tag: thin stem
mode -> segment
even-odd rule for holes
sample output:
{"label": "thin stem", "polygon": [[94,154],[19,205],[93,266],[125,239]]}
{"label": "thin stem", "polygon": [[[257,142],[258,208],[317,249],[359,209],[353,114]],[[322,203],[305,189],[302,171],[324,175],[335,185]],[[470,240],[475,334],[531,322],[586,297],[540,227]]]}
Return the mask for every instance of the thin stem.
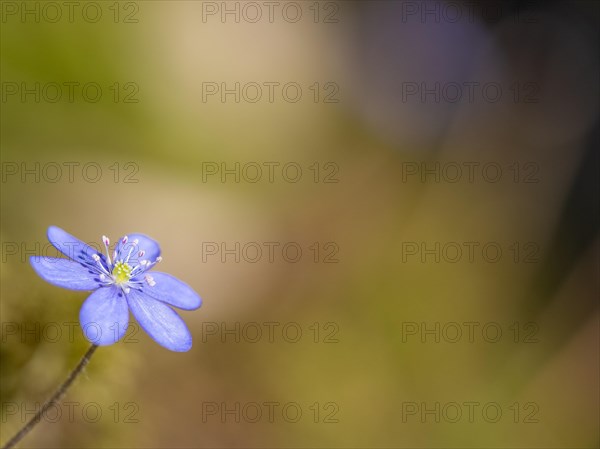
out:
{"label": "thin stem", "polygon": [[67,390],[88,363],[93,354],[98,347],[97,345],[92,344],[75,368],[61,386],[56,391],[49,400],[47,400],[41,408],[31,420],[10,440],[4,445],[2,449],[9,449],[14,447],[26,434],[30,432],[33,428],[41,419],[44,414],[49,408],[58,403]]}

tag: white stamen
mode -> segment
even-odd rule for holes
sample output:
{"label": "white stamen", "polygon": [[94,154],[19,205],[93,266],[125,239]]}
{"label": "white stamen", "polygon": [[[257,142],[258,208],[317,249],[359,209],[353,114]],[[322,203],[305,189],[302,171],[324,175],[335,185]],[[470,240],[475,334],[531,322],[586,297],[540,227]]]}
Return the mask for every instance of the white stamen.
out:
{"label": "white stamen", "polygon": [[156,258],[156,263],[160,263],[162,261],[162,257],[160,256]]}
{"label": "white stamen", "polygon": [[126,244],[128,240],[128,236],[124,236],[121,241],[122,244]]}
{"label": "white stamen", "polygon": [[140,252],[139,250],[138,257],[143,257],[145,255],[145,251],[144,250],[141,250]]}
{"label": "white stamen", "polygon": [[110,275],[104,266],[99,255],[95,253],[95,254],[92,255],[93,260],[94,260],[102,272],[109,276],[111,276]]}
{"label": "white stamen", "polygon": [[129,252],[129,253],[126,259],[125,258],[125,263],[129,262],[131,256],[134,250],[138,245],[140,240],[136,239],[132,242],[133,244],[133,245]]}
{"label": "white stamen", "polygon": [[156,284],[152,276],[146,274],[145,279],[148,284],[148,285],[152,287],[156,285]]}
{"label": "white stamen", "polygon": [[109,238],[107,236],[103,235],[102,238],[102,240],[105,246],[107,259],[108,265],[110,267],[112,263],[111,260],[110,256],[110,252],[109,248],[110,242]]}
{"label": "white stamen", "polygon": [[[139,261],[139,264],[135,266],[131,272],[131,277],[135,277],[144,272],[150,270],[153,266],[162,261],[162,257],[158,256],[153,262],[147,259],[143,259]],[[144,251],[139,251],[142,252]]]}

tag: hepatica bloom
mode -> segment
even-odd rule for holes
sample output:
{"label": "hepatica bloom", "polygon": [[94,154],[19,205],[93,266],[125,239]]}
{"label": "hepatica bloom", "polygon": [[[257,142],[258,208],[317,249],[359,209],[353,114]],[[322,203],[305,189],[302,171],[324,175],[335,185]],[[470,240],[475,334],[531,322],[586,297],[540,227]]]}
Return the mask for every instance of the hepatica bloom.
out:
{"label": "hepatica bloom", "polygon": [[36,256],[30,258],[31,265],[42,278],[51,284],[68,289],[93,291],[83,304],[80,311],[80,323],[87,339],[97,345],[110,345],[122,338],[129,324],[129,309],[133,313],[139,324],[156,342],[172,351],[188,351],[192,345],[192,337],[184,322],[170,306],[192,311],[200,307],[201,299],[192,288],[169,274],[149,271],[161,260],[158,242],[142,234],[129,234],[118,241],[111,258],[109,238],[102,236],[105,253],[98,251],[59,228],[53,226],[48,229],[48,238],[51,244],[69,258],[55,258]]}

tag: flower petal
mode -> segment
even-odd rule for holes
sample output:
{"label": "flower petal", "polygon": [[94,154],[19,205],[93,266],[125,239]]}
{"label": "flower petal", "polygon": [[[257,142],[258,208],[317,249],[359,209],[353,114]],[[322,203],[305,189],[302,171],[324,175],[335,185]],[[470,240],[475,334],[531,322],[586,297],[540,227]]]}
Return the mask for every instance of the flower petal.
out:
{"label": "flower petal", "polygon": [[155,282],[154,287],[144,283],[142,288],[142,292],[156,299],[167,303],[178,308],[186,310],[194,310],[200,307],[202,303],[200,296],[189,286],[185,283],[168,274],[160,272],[152,272],[150,274]]}
{"label": "flower petal", "polygon": [[51,284],[61,287],[74,290],[94,290],[102,285],[97,272],[86,267],[82,264],[68,259],[37,256],[31,256],[30,263],[39,276]]}
{"label": "flower petal", "polygon": [[133,289],[126,295],[130,309],[140,325],[157,343],[170,350],[178,352],[184,352],[189,350],[192,345],[192,337],[184,322],[175,311],[165,304],[145,294]]}
{"label": "flower petal", "polygon": [[78,262],[87,262],[96,265],[92,258],[93,254],[98,254],[104,262],[105,257],[101,252],[76,238],[60,228],[53,226],[48,227],[47,235],[48,239],[53,246],[66,256]]}
{"label": "flower petal", "polygon": [[[121,238],[118,243],[116,248],[119,258],[126,259],[129,252],[133,249],[130,259],[130,265],[138,265],[141,260],[146,260],[155,261],[156,258],[160,256],[161,252],[160,246],[154,239],[142,234],[135,233],[127,235],[127,242],[123,244],[123,239]],[[145,254],[141,257],[138,256],[138,252],[143,250]],[[136,246],[133,242],[138,239],[138,243]]]}
{"label": "flower petal", "polygon": [[97,345],[108,345],[113,344],[122,338],[127,329],[129,321],[129,315],[127,302],[120,288],[112,286],[98,289],[89,296],[83,304],[80,311],[80,323],[87,339],[91,342]]}

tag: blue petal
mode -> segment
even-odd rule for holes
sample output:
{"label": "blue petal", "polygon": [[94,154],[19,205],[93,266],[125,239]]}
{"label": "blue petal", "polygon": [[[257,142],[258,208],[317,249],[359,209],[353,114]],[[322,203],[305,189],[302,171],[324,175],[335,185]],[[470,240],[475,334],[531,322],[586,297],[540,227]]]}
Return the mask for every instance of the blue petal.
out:
{"label": "blue petal", "polygon": [[183,352],[188,351],[192,345],[192,337],[184,322],[175,311],[165,304],[145,294],[133,289],[126,295],[130,309],[140,325],[157,343],[172,351]]}
{"label": "blue petal", "polygon": [[60,258],[53,258],[38,256],[31,256],[30,263],[39,276],[51,284],[61,287],[74,290],[96,290],[101,284],[97,271],[92,270],[72,260]]}
{"label": "blue petal", "polygon": [[[142,234],[135,233],[127,235],[128,239],[126,244],[122,244],[123,239],[120,239],[117,245],[118,258],[126,259],[131,249],[133,250],[129,261],[131,265],[138,265],[140,260],[146,260],[155,261],[156,258],[160,256],[161,252],[159,244],[151,238]],[[137,255],[141,249],[145,252],[144,256],[140,257]],[[136,246],[133,242],[138,239],[138,243]]]}
{"label": "blue petal", "polygon": [[95,263],[92,258],[92,254],[98,254],[105,261],[105,256],[95,249],[61,229],[55,226],[49,226],[47,233],[48,239],[53,246],[68,257],[78,262],[86,262],[95,265]]}
{"label": "blue petal", "polygon": [[80,311],[80,323],[87,339],[91,342],[97,345],[108,345],[113,344],[120,340],[126,332],[129,320],[129,315],[127,302],[120,288],[112,286],[101,288],[90,295],[83,304]]}
{"label": "blue petal", "polygon": [[159,272],[153,272],[149,274],[154,278],[155,286],[150,286],[144,283],[141,291],[154,298],[167,303],[178,308],[186,310],[194,310],[200,307],[202,303],[200,296],[188,285],[174,277],[168,274]]}

